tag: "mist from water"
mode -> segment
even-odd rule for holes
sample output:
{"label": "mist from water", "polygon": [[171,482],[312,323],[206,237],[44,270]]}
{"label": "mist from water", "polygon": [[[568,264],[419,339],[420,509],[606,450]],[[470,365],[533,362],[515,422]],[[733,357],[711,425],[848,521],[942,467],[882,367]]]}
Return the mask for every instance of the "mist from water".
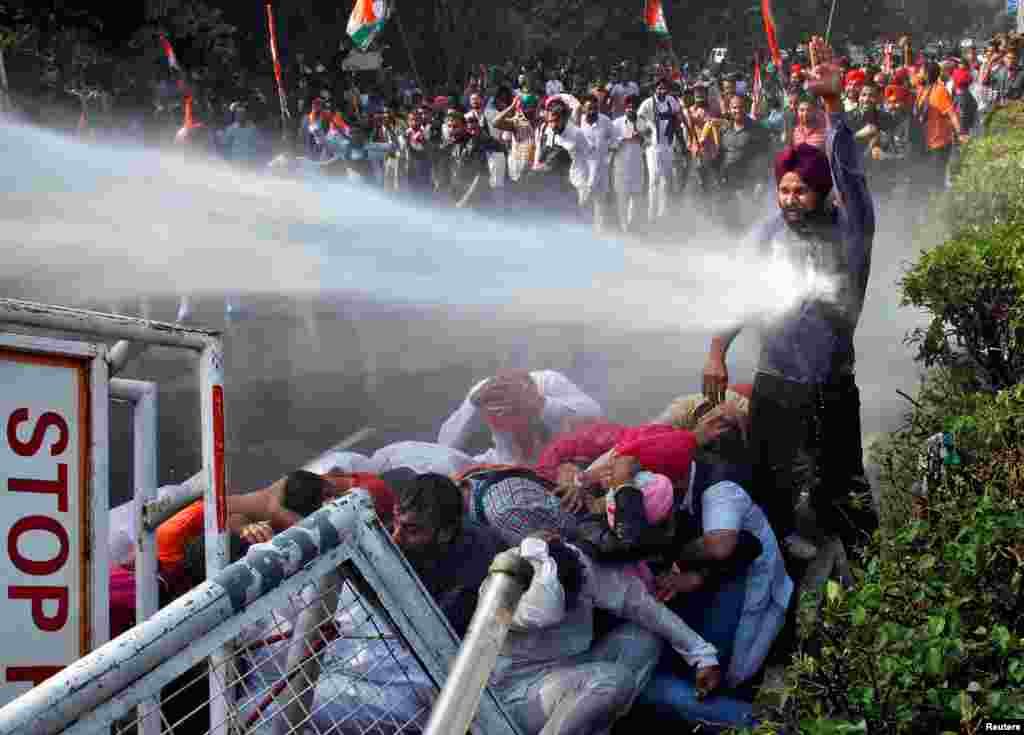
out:
{"label": "mist from water", "polygon": [[[725,234],[700,212],[677,213],[672,241],[595,237],[589,229],[546,220],[536,211],[509,212],[499,220],[442,207],[413,206],[369,187],[357,188],[335,180],[292,181],[185,159],[180,153],[80,143],[35,128],[0,126],[0,241],[4,249],[3,294],[137,314],[142,300],[155,304],[151,318],[172,321],[178,295],[193,294],[199,323],[221,327],[226,293],[252,314],[228,330],[229,433],[232,474],[246,488],[297,466],[350,432],[370,423],[379,432],[361,451],[401,438],[429,440],[472,383],[499,365],[560,369],[592,390],[615,420],[638,423],[658,413],[677,395],[698,391],[710,333],[751,313],[783,308],[811,287],[786,268],[740,257],[736,234]],[[898,279],[914,252],[915,215],[923,203],[876,197],[879,217],[868,296],[856,337],[863,431],[868,435],[894,428],[909,405],[896,391],[914,392],[919,375],[903,336],[923,318],[899,305]],[[153,352],[130,367],[129,376],[160,380],[175,411],[193,406],[187,361]],[[188,429],[161,445],[161,478],[183,478],[198,467],[198,448]],[[759,349],[756,330],[744,330],[730,352],[729,369],[734,382],[751,381]],[[175,416],[167,431],[198,418]]]}
{"label": "mist from water", "polygon": [[371,189],[331,179],[296,181],[186,159],[179,153],[81,143],[36,129],[8,125],[0,129],[0,147],[5,165],[0,173],[0,245],[5,249],[5,280],[16,280],[34,298],[65,303],[113,303],[141,295],[274,293],[300,295],[331,292],[360,294],[386,301],[473,307],[499,307],[507,316],[545,321],[593,321],[634,330],[723,327],[753,313],[792,304],[807,287],[788,266],[737,257],[735,244],[720,236],[689,243],[686,248],[594,236],[589,228],[540,219],[531,211],[512,223],[443,207],[416,206]]}

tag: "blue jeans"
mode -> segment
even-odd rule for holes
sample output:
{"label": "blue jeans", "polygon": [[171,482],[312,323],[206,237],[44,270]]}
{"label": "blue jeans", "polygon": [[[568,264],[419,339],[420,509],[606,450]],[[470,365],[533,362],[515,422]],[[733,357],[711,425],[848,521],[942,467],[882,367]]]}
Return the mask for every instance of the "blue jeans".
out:
{"label": "blue jeans", "polygon": [[[702,722],[736,727],[753,726],[753,708],[751,703],[730,695],[728,691],[717,693],[704,701],[698,701],[694,680],[695,672],[672,649],[665,649],[651,682],[638,697],[634,710],[637,716],[651,716],[667,721]],[[746,574],[728,581],[711,591],[702,590],[689,595],[671,606],[699,635],[719,649],[719,661],[723,671],[727,671],[745,600]]]}

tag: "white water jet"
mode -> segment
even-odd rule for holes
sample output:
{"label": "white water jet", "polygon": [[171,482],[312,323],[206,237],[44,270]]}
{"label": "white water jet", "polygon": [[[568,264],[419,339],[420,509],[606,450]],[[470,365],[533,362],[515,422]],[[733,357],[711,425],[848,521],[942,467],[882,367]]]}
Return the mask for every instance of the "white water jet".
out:
{"label": "white water jet", "polygon": [[18,283],[20,292],[42,300],[110,303],[129,297],[180,294],[353,292],[386,301],[473,307],[497,307],[511,317],[592,323],[638,330],[701,330],[733,323],[749,313],[773,310],[795,301],[804,290],[795,272],[783,266],[736,256],[735,244],[723,238],[681,248],[594,236],[587,228],[538,219],[541,213],[526,211],[518,224],[438,206],[427,207],[396,200],[382,192],[327,179],[294,181],[187,159],[179,153],[82,143],[26,126],[0,126],[0,193],[0,244],[4,249],[4,281]]}

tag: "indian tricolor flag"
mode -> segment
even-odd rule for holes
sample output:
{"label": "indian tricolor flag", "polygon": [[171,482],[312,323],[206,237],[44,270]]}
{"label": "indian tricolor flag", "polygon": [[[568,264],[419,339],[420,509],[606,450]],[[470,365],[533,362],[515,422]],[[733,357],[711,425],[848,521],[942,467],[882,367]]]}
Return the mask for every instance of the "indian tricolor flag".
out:
{"label": "indian tricolor flag", "polygon": [[388,0],[356,0],[347,27],[347,33],[359,49],[365,51],[370,45],[375,37],[382,29],[389,15]]}
{"label": "indian tricolor flag", "polygon": [[663,4],[662,0],[646,0],[645,5],[644,17],[645,23],[649,31],[660,37],[667,37],[670,35],[665,18]]}

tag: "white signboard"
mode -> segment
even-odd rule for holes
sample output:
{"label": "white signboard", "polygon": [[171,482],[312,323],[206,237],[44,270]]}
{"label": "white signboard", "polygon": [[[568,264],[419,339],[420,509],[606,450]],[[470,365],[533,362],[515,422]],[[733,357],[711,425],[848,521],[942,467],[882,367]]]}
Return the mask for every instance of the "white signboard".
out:
{"label": "white signboard", "polygon": [[370,71],[378,69],[382,66],[383,59],[381,53],[377,51],[369,52],[365,53],[354,50],[342,61],[342,69],[346,71]]}
{"label": "white signboard", "polygon": [[0,575],[4,590],[0,601],[0,706],[13,699],[88,652],[94,642],[94,560],[90,556],[94,506],[92,496],[92,413],[93,357],[44,354],[5,347],[0,341],[0,485],[2,489],[0,519]]}

